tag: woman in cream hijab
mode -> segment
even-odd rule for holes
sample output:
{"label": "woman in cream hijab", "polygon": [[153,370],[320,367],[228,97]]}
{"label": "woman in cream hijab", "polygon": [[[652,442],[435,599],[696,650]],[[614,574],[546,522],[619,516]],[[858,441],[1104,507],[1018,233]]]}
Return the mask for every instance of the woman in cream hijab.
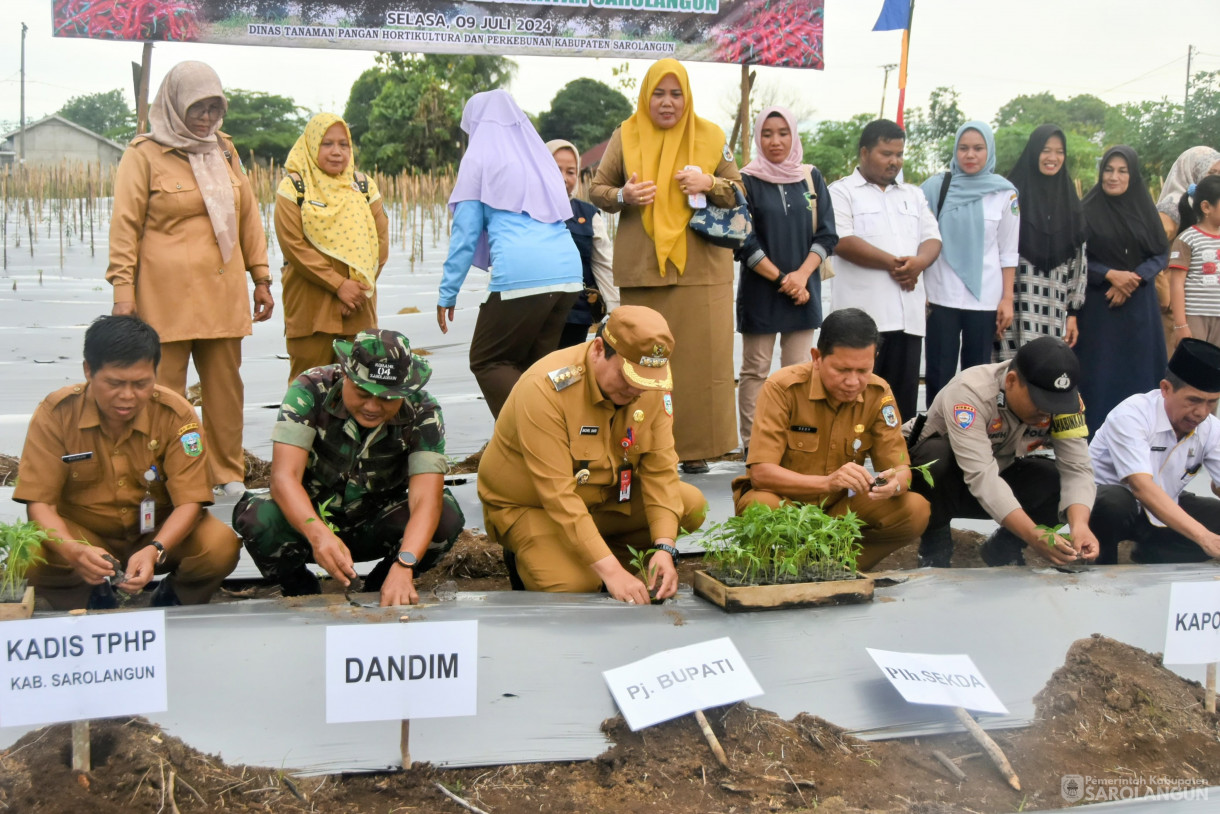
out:
{"label": "woman in cream hijab", "polygon": [[291,150],[285,164],[287,173],[277,189],[275,213],[276,236],[285,259],[283,286],[286,343],[290,359],[290,381],[308,369],[334,362],[333,341],[350,340],[360,331],[377,327],[376,281],[388,257],[388,220],[375,182],[354,168],[350,131],[342,118],[327,112],[313,117]]}
{"label": "woman in cream hijab", "polygon": [[615,240],[613,269],[623,304],[650,306],[665,317],[676,341],[670,363],[674,379],[673,403],[675,448],[687,474],[708,472],[706,458],[722,455],[737,446],[736,412],[733,361],[733,252],[704,241],[688,228],[693,211],[688,196],[704,195],[709,203],[725,208],[736,204],[734,187],[741,189],[741,178],[720,127],[695,115],[687,72],[680,62],[668,57],[653,64],[642,81],[636,114],[624,121],[609,141],[590,191],[591,202],[604,211],[621,213]]}
{"label": "woman in cream hijab", "polygon": [[219,131],[227,106],[220,80],[211,68],[202,62],[182,62],[170,69],[149,109],[150,133],[135,137],[122,157],[116,175],[107,278],[114,288],[114,315],[137,315],[157,330],[163,346],[157,383],[186,396],[187,364],[193,359],[202,387],[203,419],[212,482],[232,496],[244,492],[245,465],[242,444],[244,387],[240,376],[241,338],[253,332],[247,273],[253,282],[253,322],[269,319],[274,306],[266,250],[266,238],[255,197],[230,138]]}

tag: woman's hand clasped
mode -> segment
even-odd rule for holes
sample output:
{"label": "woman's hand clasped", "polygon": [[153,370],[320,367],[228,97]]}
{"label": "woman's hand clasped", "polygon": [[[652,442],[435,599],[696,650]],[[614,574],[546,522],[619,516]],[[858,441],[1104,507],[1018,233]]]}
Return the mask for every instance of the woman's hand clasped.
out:
{"label": "woman's hand clasped", "polygon": [[637,174],[633,173],[621,189],[624,203],[637,206],[645,206],[653,203],[656,196],[656,184],[652,181],[637,181]]}

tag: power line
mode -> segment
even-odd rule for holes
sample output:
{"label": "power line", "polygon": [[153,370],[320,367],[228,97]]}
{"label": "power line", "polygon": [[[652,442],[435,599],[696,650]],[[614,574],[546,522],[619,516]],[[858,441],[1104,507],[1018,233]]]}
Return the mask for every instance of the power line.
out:
{"label": "power line", "polygon": [[1101,92],[1102,93],[1108,93],[1135,82],[1148,76],[1171,66],[1181,61],[1187,57],[1180,56],[1162,65],[1152,69],[1134,78],[1121,83]]}

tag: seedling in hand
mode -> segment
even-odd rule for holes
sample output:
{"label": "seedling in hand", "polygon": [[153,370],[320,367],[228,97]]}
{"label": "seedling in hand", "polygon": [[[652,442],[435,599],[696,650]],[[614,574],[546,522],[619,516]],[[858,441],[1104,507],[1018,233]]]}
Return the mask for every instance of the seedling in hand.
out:
{"label": "seedling in hand", "polygon": [[643,550],[639,550],[627,545],[628,551],[631,555],[631,564],[637,571],[641,579],[646,586],[651,582],[658,567],[649,563],[649,555],[651,551],[647,549]]}
{"label": "seedling in hand", "polygon": [[[338,526],[331,521],[332,513],[328,510],[329,505],[333,502],[336,496],[332,495],[331,497],[321,503],[318,507],[318,512],[319,516],[328,528],[333,532],[337,534],[338,530]],[[316,518],[307,518],[306,523],[314,522]]]}
{"label": "seedling in hand", "polygon": [[[901,464],[895,468],[895,475],[904,469],[919,473],[923,478],[929,487],[934,487],[933,477],[930,471],[930,467],[940,459],[935,459],[923,465],[916,466],[905,464]],[[877,487],[886,485],[889,480],[879,475],[873,480],[873,486]]]}

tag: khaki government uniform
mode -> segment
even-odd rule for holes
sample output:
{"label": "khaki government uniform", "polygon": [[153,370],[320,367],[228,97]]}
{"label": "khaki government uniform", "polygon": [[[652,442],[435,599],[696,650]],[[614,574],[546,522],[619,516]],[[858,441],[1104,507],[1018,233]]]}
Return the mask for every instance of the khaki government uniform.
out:
{"label": "khaki government uniform", "polygon": [[[765,381],[757,404],[747,466],[768,462],[804,475],[827,476],[849,462],[861,464],[870,457],[877,473],[910,462],[894,399],[887,382],[873,374],[864,392],[852,403],[839,404],[829,396],[811,362],[780,369]],[[900,472],[905,491],[890,499],[872,500],[865,494],[848,495],[847,489],[825,494],[824,511],[836,516],[853,510],[865,523],[858,567],[866,571],[892,552],[912,542],[924,531],[930,512],[926,499],[907,490],[908,472]],[[733,481],[736,514],[755,502],[777,508],[785,496],[752,487],[748,474]]]}
{"label": "khaki government uniform", "polygon": [[188,359],[193,356],[203,389],[205,431],[213,441],[209,460],[212,484],[244,480],[245,468],[242,444],[244,389],[240,374],[241,338],[252,333],[250,297],[246,273],[256,280],[269,278],[266,238],[254,193],[228,136],[218,134],[228,158],[238,225],[238,241],[228,262],[223,263],[210,219],[186,154],[139,136],[132,141],[119,163],[115,184],[107,280],[114,286],[114,303],[135,302],[138,316],[157,330],[162,343],[162,358],[158,370],[158,383],[185,396]]}
{"label": "khaki government uniform", "polygon": [[[53,505],[74,537],[104,549],[126,566],[128,557],[153,541],[174,507],[191,503],[211,505],[212,493],[206,469],[206,440],[189,437],[200,431],[197,416],[188,401],[164,387],[157,386],[148,404],[133,420],[127,435],[113,439],[102,429],[98,409],[85,384],[61,388],[44,399],[32,417],[20,462],[19,477],[13,499],[22,503],[38,502]],[[167,562],[156,567],[157,574],[171,572],[172,587],[183,604],[205,603],[237,563],[239,544],[235,533],[205,510],[193,531],[167,551]],[[55,551],[45,549],[46,563],[29,569],[29,582],[57,609],[84,607],[91,589]],[[148,492],[156,502],[155,531],[144,534],[139,533],[140,503]],[[155,464],[160,477],[150,485],[143,476]],[[65,462],[62,457],[91,452],[89,459]]]}
{"label": "khaki government uniform", "polygon": [[[670,363],[674,379],[674,433],[677,452],[681,460],[715,457],[735,448],[738,444],[733,361],[733,253],[728,249],[716,246],[686,229],[687,259],[682,275],[670,261],[663,276],[659,273],[655,245],[643,226],[643,207],[618,204],[617,192],[627,181],[620,130],[616,128],[607,145],[588,197],[601,211],[620,213],[614,245],[613,270],[615,284],[620,287],[621,304],[649,306],[664,316],[676,341]],[[716,166],[703,168],[714,176],[714,187],[706,194],[709,203],[721,207],[736,206],[735,187],[744,191],[737,166],[728,153]],[[641,179],[663,184],[673,179]]]}
{"label": "khaki government uniform", "polygon": [[[282,194],[277,194],[275,206],[275,231],[285,262],[282,272],[282,301],[286,342],[291,362],[289,382],[309,368],[331,364],[334,360],[332,343],[336,339],[351,340],[359,331],[377,328],[377,292],[365,299],[360,308],[344,317],[342,303],[336,295],[341,284],[350,278],[348,265],[319,251],[304,235],[300,209],[295,196],[289,200]],[[388,221],[381,196],[378,191],[368,202],[377,229],[379,245],[378,277],[388,258],[389,250]]]}
{"label": "khaki government uniform", "polygon": [[[1041,426],[1026,425],[1007,407],[1003,387],[1004,378],[1013,362],[1009,361],[969,368],[947,383],[930,408],[919,439],[924,444],[911,443],[916,464],[942,455],[929,440],[940,437],[947,440],[960,475],[950,474],[943,484],[939,475],[931,493],[935,499],[938,489],[952,490],[954,478],[960,478],[981,507],[998,523],[1015,510],[1023,508],[1033,516],[1030,497],[1020,501],[1001,473],[1034,451],[1048,447],[1054,451],[1054,467],[1058,472],[1058,512],[1061,517],[1068,506],[1075,504],[1092,507],[1097,492],[1087,439],[1083,437],[1054,438],[1049,421]],[[931,528],[941,527],[935,516]],[[1035,522],[1048,522],[1035,517]]]}
{"label": "khaki government uniform", "polygon": [[[478,484],[488,536],[515,554],[518,570],[527,589],[557,592],[594,592],[602,582],[589,565],[613,553],[625,565],[631,561],[626,546],[647,550],[657,538],[675,538],[680,528],[692,531],[703,522],[707,505],[701,491],[678,480],[670,414],[666,412],[664,392],[648,391],[626,406],[619,407],[601,393],[588,361],[591,342],[552,352],[527,369],[511,392],[479,465]],[[633,466],[630,501],[619,504],[619,471],[625,459]],[[625,450],[621,443],[631,428],[635,443]],[[576,475],[587,469],[587,482],[580,484]]]}

